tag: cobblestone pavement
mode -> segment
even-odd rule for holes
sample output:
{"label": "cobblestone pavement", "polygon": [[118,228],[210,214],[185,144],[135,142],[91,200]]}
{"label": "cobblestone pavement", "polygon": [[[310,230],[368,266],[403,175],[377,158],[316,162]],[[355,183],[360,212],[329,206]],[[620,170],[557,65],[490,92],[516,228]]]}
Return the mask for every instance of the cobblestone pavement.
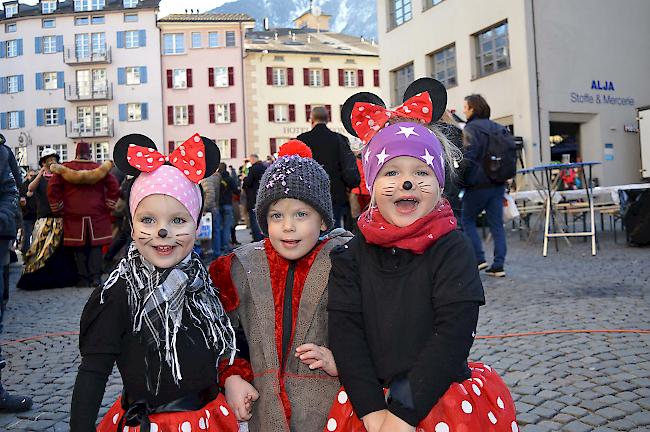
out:
{"label": "cobblestone pavement", "polygon": [[[510,387],[516,403],[521,430],[525,432],[550,431],[650,431],[650,335],[637,333],[566,333],[476,340],[471,353],[471,360],[480,360],[496,368]],[[510,234],[507,267],[508,277],[502,280],[483,276],[487,305],[481,309],[478,336],[571,329],[650,329],[650,249],[630,248],[606,236],[596,257],[590,257],[589,244],[578,241],[570,248],[561,243],[559,253],[551,247],[548,258],[541,257],[541,243],[530,245]],[[37,292],[12,291],[6,315],[3,350],[9,363],[2,375],[3,383],[9,390],[34,396],[33,410],[19,415],[0,414],[0,431],[68,431],[69,405],[79,359],[76,335],[60,334],[78,331],[79,316],[90,291],[81,287]],[[121,390],[119,376],[114,373],[107,387],[101,414],[111,405]],[[17,342],[15,341],[49,333],[56,335]]]}

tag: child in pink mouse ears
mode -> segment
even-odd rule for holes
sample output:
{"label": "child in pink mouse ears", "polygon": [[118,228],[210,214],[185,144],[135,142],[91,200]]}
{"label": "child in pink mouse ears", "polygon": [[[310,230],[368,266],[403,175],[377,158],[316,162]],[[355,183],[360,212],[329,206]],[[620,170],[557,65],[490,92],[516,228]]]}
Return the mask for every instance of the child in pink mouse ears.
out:
{"label": "child in pink mouse ears", "polygon": [[125,173],[136,177],[132,185],[128,202],[133,240],[126,255],[102,286],[91,294],[81,317],[79,343],[82,358],[73,393],[70,425],[72,431],[86,432],[94,429],[108,377],[116,363],[123,382],[122,395],[106,414],[96,430],[103,432],[182,432],[203,430],[233,432],[238,430],[238,424],[218,386],[217,365],[222,357],[233,359],[235,350],[234,332],[205,266],[192,250],[202,211],[202,192],[197,182],[215,171],[219,163],[219,150],[213,141],[195,134],[168,157],[157,152],[155,144],[143,135],[133,134],[119,139],[114,151],[115,164]]}
{"label": "child in pink mouse ears", "polygon": [[410,86],[405,97],[414,96],[394,110],[386,110],[380,98],[368,93],[361,93],[351,97],[342,108],[342,117],[349,132],[361,138],[366,145],[362,152],[367,185],[371,193],[371,206],[357,221],[361,233],[345,245],[331,252],[332,267],[329,280],[329,340],[343,387],[334,403],[325,431],[383,432],[518,431],[514,404],[506,385],[491,367],[467,360],[474,339],[480,306],[486,302],[471,245],[458,229],[449,203],[442,197],[442,187],[453,166],[448,141],[429,125],[438,120],[446,106],[446,93],[443,86],[433,79],[420,79]]}

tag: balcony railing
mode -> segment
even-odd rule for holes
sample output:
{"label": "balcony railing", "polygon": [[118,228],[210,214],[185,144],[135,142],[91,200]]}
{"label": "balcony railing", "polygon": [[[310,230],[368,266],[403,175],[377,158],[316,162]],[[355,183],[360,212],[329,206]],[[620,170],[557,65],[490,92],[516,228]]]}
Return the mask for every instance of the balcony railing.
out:
{"label": "balcony railing", "polygon": [[107,125],[101,127],[89,126],[82,122],[77,122],[67,121],[66,130],[66,136],[69,138],[82,138],[105,137],[113,137],[114,133],[114,123],[112,119],[108,119]]}
{"label": "balcony railing", "polygon": [[112,59],[111,51],[111,47],[107,46],[102,50],[90,50],[81,54],[73,47],[66,47],[63,52],[64,56],[64,62],[69,65],[73,65],[95,63],[111,63]]}
{"label": "balcony railing", "polygon": [[111,100],[113,97],[113,88],[111,82],[102,82],[101,84],[93,83],[86,86],[80,87],[78,83],[66,83],[65,88],[65,99],[68,101]]}

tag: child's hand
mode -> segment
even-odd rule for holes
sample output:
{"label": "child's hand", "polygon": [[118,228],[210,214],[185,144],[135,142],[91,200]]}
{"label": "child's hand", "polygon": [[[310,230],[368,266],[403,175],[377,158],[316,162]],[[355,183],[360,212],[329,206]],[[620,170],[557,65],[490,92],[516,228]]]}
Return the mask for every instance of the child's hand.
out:
{"label": "child's hand", "polygon": [[363,422],[365,429],[369,432],[379,432],[386,417],[388,410],[384,409],[385,410],[375,411],[370,413],[361,418]]}
{"label": "child's hand", "polygon": [[310,343],[297,347],[295,356],[299,358],[303,363],[308,365],[311,370],[317,369],[321,369],[329,375],[334,377],[338,376],[338,372],[332,353],[328,348]]}
{"label": "child's hand", "polygon": [[387,412],[384,418],[381,428],[378,432],[415,432],[416,428],[410,425],[401,419],[390,412]]}
{"label": "child's hand", "polygon": [[255,388],[248,382],[238,375],[234,375],[227,378],[225,382],[225,394],[226,400],[231,408],[233,410],[238,421],[248,421],[252,416],[252,404],[259,398],[259,394]]}

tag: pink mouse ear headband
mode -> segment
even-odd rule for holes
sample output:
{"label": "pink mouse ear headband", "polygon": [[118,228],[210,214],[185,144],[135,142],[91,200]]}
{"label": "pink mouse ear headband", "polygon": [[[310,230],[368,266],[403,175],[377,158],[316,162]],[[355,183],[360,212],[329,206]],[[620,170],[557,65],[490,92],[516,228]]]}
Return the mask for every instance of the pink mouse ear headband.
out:
{"label": "pink mouse ear headband", "polygon": [[114,153],[114,160],[119,169],[125,173],[136,177],[131,189],[129,201],[130,213],[133,217],[139,203],[148,196],[156,194],[168,195],[178,200],[185,206],[197,225],[200,218],[203,203],[200,188],[198,182],[202,179],[210,176],[217,170],[220,160],[220,152],[214,141],[196,134],[182,144],[168,156],[158,152],[155,145],[151,139],[141,134],[131,134],[121,138],[115,146]]}

